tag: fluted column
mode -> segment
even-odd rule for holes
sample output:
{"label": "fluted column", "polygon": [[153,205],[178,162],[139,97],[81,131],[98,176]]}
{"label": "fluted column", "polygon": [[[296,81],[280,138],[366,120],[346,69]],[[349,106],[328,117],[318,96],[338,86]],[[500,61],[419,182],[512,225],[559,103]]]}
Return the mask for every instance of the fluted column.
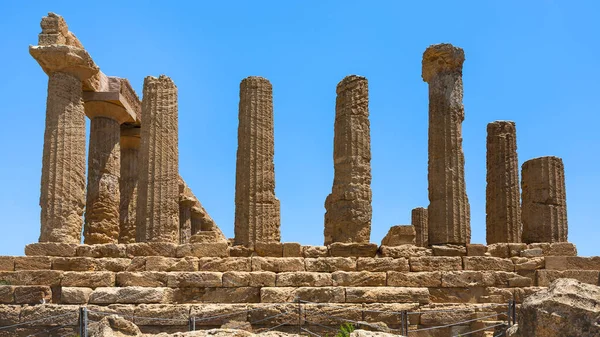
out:
{"label": "fluted column", "polygon": [[412,210],[411,215],[411,225],[415,228],[416,236],[416,245],[422,247],[428,247],[429,243],[428,242],[428,213],[427,208],[419,207]]}
{"label": "fluted column", "polygon": [[487,172],[486,179],[487,183],[486,190],[486,238],[487,244],[500,243],[521,243],[521,219],[519,173],[517,153],[516,132],[515,122],[509,121],[496,121],[488,124],[487,129]]}
{"label": "fluted column", "polygon": [[140,128],[122,127],[120,140],[121,158],[120,200],[119,243],[134,243],[136,240],[136,217],[138,180],[139,174],[138,165],[140,142]]}
{"label": "fluted column", "polygon": [[236,167],[235,222],[235,245],[242,245],[252,248],[258,242],[280,242],[280,203],[275,194],[274,147],[274,131],[272,85],[266,78],[252,76],[241,81],[240,86],[238,145]]}
{"label": "fluted column", "polygon": [[194,205],[194,201],[190,200],[181,200],[179,204],[180,230],[179,228],[180,238],[179,244],[189,243],[192,235],[192,208]]}
{"label": "fluted column", "polygon": [[325,203],[326,210],[324,236],[326,245],[335,242],[351,242],[364,243],[370,240],[372,210],[371,202],[372,198],[371,187],[371,165],[369,107],[368,82],[365,77],[351,75],[344,78],[337,86],[336,111],[334,127],[334,180],[331,194],[327,196]]}
{"label": "fluted column", "polygon": [[429,84],[429,120],[428,167],[429,199],[430,203],[428,207],[428,237],[430,245],[441,244],[465,244],[470,242],[470,209],[466,191],[464,168],[465,163],[462,147],[462,123],[464,119],[462,69],[464,58],[463,50],[448,44],[431,45],[423,54],[422,69],[423,80]]}
{"label": "fluted column", "polygon": [[84,205],[85,175],[85,122],[84,103],[82,99],[82,84],[79,78],[68,73],[58,72],[49,74],[43,154],[40,204],[41,208],[41,227],[40,242],[81,243],[82,218]]}
{"label": "fluted column", "polygon": [[531,159],[522,164],[522,214],[523,228],[522,239],[524,243],[545,242],[567,242],[568,228],[566,204],[566,191],[563,159],[552,156],[548,156]]}
{"label": "fluted column", "polygon": [[137,241],[168,242],[179,243],[179,216],[178,159],[178,111],[177,88],[169,77],[162,75],[158,78],[149,76],[145,78],[144,83],[142,106],[142,118],[143,124],[141,132],[140,161],[140,170],[136,222],[136,233]]}

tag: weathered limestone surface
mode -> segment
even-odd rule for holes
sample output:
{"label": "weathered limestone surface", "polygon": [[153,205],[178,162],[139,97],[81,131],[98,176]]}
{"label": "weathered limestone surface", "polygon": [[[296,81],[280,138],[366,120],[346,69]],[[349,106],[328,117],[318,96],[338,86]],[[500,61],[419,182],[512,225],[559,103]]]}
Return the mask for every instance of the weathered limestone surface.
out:
{"label": "weathered limestone surface", "polygon": [[62,72],[56,72],[49,75],[45,133],[42,166],[41,193],[40,199],[41,213],[41,229],[40,242],[51,242],[80,243],[84,202],[85,180],[85,118],[80,79],[70,74]]}
{"label": "weathered limestone surface", "polygon": [[235,244],[253,248],[257,242],[280,242],[280,202],[275,196],[274,145],[274,132],[272,86],[270,82],[264,78],[251,76],[241,81],[240,86],[238,141],[236,168],[235,221]]}
{"label": "weathered limestone surface", "polygon": [[121,166],[119,186],[120,193],[119,222],[120,229],[119,232],[119,243],[134,243],[136,239],[136,219],[138,182],[139,174],[138,167],[140,143],[140,133],[141,129],[138,127],[131,127],[123,125],[121,128],[120,145],[121,153]]}
{"label": "weathered limestone surface", "polygon": [[511,121],[495,121],[487,125],[487,171],[486,182],[486,240],[488,244],[499,243],[516,243],[521,242],[521,217],[518,158],[517,154],[516,131],[515,123]]}
{"label": "weathered limestone surface", "polygon": [[416,235],[415,231],[415,227],[411,225],[399,225],[395,226],[392,226],[386,235],[382,240],[381,245],[384,246],[395,246],[407,244],[415,244],[415,237]]}
{"label": "weathered limestone surface", "polygon": [[428,247],[429,243],[428,238],[428,215],[427,208],[419,207],[412,210],[411,215],[411,223],[415,230],[416,235],[415,240],[416,245],[422,247]]}
{"label": "weathered limestone surface", "polygon": [[465,244],[470,243],[470,208],[466,192],[464,168],[464,156],[462,148],[462,123],[464,119],[462,69],[465,57],[463,49],[447,44],[437,44],[427,48],[423,55],[422,68],[422,79],[429,84],[429,142],[428,179],[429,183],[428,234],[429,244]]}
{"label": "weathered limestone surface", "polygon": [[39,34],[38,45],[51,45],[55,44],[64,45],[68,45],[80,48],[83,48],[83,46],[73,33],[68,30],[68,27],[63,17],[54,13],[50,12],[47,17],[43,17],[40,25],[43,31]]}
{"label": "weathered limestone surface", "polygon": [[180,244],[189,243],[227,242],[227,240],[225,236],[183,179],[179,175],[178,182],[179,193],[180,235]]}
{"label": "weathered limestone surface", "polygon": [[112,118],[99,116],[91,119],[90,128],[90,140],[88,166],[88,179],[84,234],[85,244],[117,243],[119,236],[119,222],[120,190],[119,186],[120,174],[120,125],[118,121]]}
{"label": "weathered limestone surface", "polygon": [[531,159],[522,164],[522,210],[523,232],[522,236],[523,242],[529,243],[540,242],[566,242],[568,233],[564,168],[562,158],[549,156]]}
{"label": "weathered limestone surface", "polygon": [[162,74],[159,78],[149,76],[144,79],[144,91],[142,105],[142,118],[144,125],[141,130],[140,167],[136,221],[136,233],[137,241],[170,242],[175,243],[179,242],[179,230],[178,147],[178,107],[177,88],[171,79]]}
{"label": "weathered limestone surface", "polygon": [[336,112],[334,128],[334,180],[331,194],[327,196],[325,203],[325,245],[337,242],[349,243],[353,242],[364,243],[369,242],[370,238],[372,213],[371,166],[369,107],[368,82],[365,77],[351,75],[346,77],[337,85]]}

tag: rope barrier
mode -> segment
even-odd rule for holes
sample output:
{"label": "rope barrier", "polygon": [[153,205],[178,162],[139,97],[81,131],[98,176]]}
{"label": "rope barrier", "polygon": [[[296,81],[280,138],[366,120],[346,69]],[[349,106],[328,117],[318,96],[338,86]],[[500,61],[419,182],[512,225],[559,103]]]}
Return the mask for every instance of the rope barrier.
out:
{"label": "rope barrier", "polygon": [[433,330],[435,329],[449,327],[466,323],[468,323],[480,320],[487,318],[496,317],[502,314],[498,313],[497,313],[495,314],[476,318],[459,322],[439,326],[424,328],[413,330],[408,331],[411,332],[415,332]]}
{"label": "rope barrier", "polygon": [[503,323],[498,324],[482,328],[468,332],[464,333],[461,333],[457,335],[451,336],[454,337],[458,337],[465,336],[478,332],[494,328],[500,326],[506,325],[507,324],[503,322]]}
{"label": "rope barrier", "polygon": [[69,326],[70,325],[62,325],[60,326],[54,327],[50,329],[49,329],[39,332],[32,334],[27,335],[27,337],[32,337],[37,336],[44,333],[49,333],[56,330]]}
{"label": "rope barrier", "polygon": [[299,328],[303,331],[308,333],[313,336],[320,337],[322,336],[320,335],[315,333],[303,327]]}

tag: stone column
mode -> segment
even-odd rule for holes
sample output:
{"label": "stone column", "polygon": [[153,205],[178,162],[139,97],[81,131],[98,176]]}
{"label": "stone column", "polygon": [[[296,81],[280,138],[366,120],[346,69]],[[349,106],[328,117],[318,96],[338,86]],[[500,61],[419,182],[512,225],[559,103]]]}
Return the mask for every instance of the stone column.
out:
{"label": "stone column", "polygon": [[487,129],[487,174],[486,179],[487,183],[486,190],[486,238],[487,244],[502,243],[521,243],[521,220],[520,197],[519,179],[515,123],[511,121],[496,121],[488,124]]}
{"label": "stone column", "polygon": [[41,229],[40,242],[58,242],[79,244],[81,240],[82,220],[84,206],[85,176],[85,120],[84,103],[82,97],[82,84],[79,78],[68,73],[60,72],[55,72],[49,74],[43,154],[40,204],[41,208]]}
{"label": "stone column", "polygon": [[416,245],[422,247],[429,247],[428,238],[428,215],[427,208],[419,207],[412,210],[411,215],[411,224],[414,226],[416,234]]}
{"label": "stone column", "polygon": [[189,199],[181,200],[180,199],[179,206],[180,228],[179,232],[180,238],[179,244],[184,244],[189,243],[192,235],[192,208],[196,202]]}
{"label": "stone column", "polygon": [[463,50],[448,44],[431,45],[423,54],[422,69],[422,79],[429,84],[429,112],[428,175],[429,191],[428,222],[428,239],[430,245],[443,244],[465,244],[470,243],[470,209],[466,191],[464,168],[464,155],[462,149],[462,123],[464,119],[462,71],[463,62],[465,58]]}
{"label": "stone column", "polygon": [[274,149],[274,133],[272,87],[271,83],[265,78],[251,76],[241,81],[240,87],[238,142],[236,169],[235,220],[235,244],[253,248],[256,243],[280,242],[280,203],[275,194]]}
{"label": "stone column", "polygon": [[111,109],[123,109],[111,103],[99,101],[86,102],[87,115],[91,116],[90,129],[90,137],[88,167],[88,179],[84,234],[84,244],[95,244],[118,243],[119,235],[119,218],[120,196],[119,182],[120,176],[120,151],[120,122],[113,117]]}
{"label": "stone column", "polygon": [[143,125],[141,129],[140,168],[136,222],[136,236],[138,242],[179,242],[179,219],[178,156],[178,111],[177,88],[169,77],[162,75],[158,78],[149,76],[145,78],[144,83],[142,106],[142,117]]}
{"label": "stone column", "polygon": [[119,243],[134,243],[136,240],[136,220],[137,200],[138,178],[139,176],[138,163],[140,143],[140,127],[135,128],[122,126],[121,131],[120,143],[121,151],[121,166],[120,193],[120,206],[119,210],[120,216],[119,227],[120,225],[119,236]]}
{"label": "stone column", "polygon": [[568,229],[566,205],[566,192],[563,160],[557,157],[547,156],[529,160],[522,164],[522,212],[523,230],[522,239],[524,243],[545,242],[567,242]]}
{"label": "stone column", "polygon": [[354,75],[346,76],[337,86],[336,111],[334,127],[334,180],[331,194],[327,196],[325,203],[326,210],[324,236],[326,245],[336,242],[353,243],[368,243],[370,239],[372,211],[371,174],[370,128],[369,111],[368,82],[366,78]]}

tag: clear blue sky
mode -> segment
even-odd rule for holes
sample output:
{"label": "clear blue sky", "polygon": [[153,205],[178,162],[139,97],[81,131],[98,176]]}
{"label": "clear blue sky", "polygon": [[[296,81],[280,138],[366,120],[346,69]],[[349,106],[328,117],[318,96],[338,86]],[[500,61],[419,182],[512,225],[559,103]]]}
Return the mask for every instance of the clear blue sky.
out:
{"label": "clear blue sky", "polygon": [[128,78],[140,96],[145,75],[169,75],[179,87],[179,145],[181,174],[228,237],[233,237],[235,169],[239,82],[248,75],[266,76],[274,86],[276,194],[281,201],[282,240],[321,245],[323,241],[324,202],[333,181],[333,128],[336,84],[347,74],[365,75],[369,80],[372,145],[373,220],[371,241],[378,243],[392,225],[410,223],[410,209],[427,205],[427,84],[421,80],[421,56],[427,46],[445,41],[465,49],[464,78],[464,100],[466,119],[463,125],[466,179],[472,215],[472,243],[485,243],[485,154],[486,124],[497,119],[516,121],[519,162],[538,156],[555,155],[565,159],[570,242],[575,242],[581,255],[599,255],[600,163],[600,81],[600,5],[594,1],[432,1],[343,1],[213,1],[209,2],[129,1],[8,1],[1,3],[3,41],[0,56],[3,79],[0,83],[2,130],[0,134],[0,227],[0,255],[22,255],[24,245],[37,241],[39,234],[39,195],[47,81],[47,77],[28,53],[28,45],[37,43],[40,19],[50,10],[62,15],[105,74]]}

